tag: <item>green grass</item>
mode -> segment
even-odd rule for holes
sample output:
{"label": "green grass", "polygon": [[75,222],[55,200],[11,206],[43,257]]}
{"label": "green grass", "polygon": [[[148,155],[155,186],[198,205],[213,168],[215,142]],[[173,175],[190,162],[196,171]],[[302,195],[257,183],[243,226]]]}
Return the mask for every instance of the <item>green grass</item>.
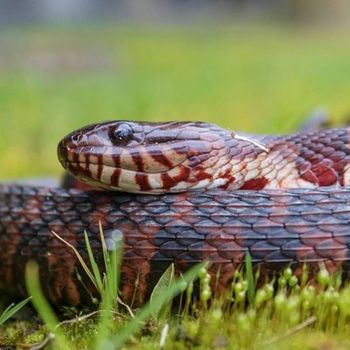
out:
{"label": "green grass", "polygon": [[[61,173],[55,154],[57,141],[73,129],[88,123],[109,119],[164,120],[203,120],[216,123],[228,128],[256,132],[289,132],[296,129],[305,116],[315,107],[326,106],[337,123],[349,115],[350,77],[350,62],[349,29],[293,27],[286,25],[215,23],[169,26],[95,24],[90,26],[60,27],[22,27],[0,30],[1,51],[0,56],[0,150],[1,178],[56,175]],[[210,302],[213,292],[209,287],[209,276],[202,269],[200,300],[193,306],[190,301],[191,284],[183,297],[184,309],[170,312],[167,304],[157,312],[158,317],[143,321],[132,337],[128,332],[127,348],[143,349],[146,343],[149,349],[158,349],[162,333],[167,349],[207,348],[252,349],[344,349],[350,348],[350,286],[339,287],[338,280],[321,275],[315,288],[291,275],[288,269],[280,278],[277,287],[269,282],[255,290],[254,280],[247,264],[247,274],[238,274],[229,294]],[[42,326],[33,321],[11,321],[0,327],[0,346],[8,346],[40,343],[56,320],[52,319]],[[62,325],[62,334],[78,349],[87,348],[93,341],[99,326],[98,318],[91,317]],[[131,316],[126,312],[116,313],[111,321],[108,332],[119,334],[130,324]],[[102,276],[96,283],[102,288]]]}
{"label": "green grass", "polygon": [[[112,312],[110,308],[115,297],[109,296],[107,283],[110,275],[106,275],[106,292],[102,298],[101,311],[93,317],[82,317],[59,323],[40,292],[36,267],[27,268],[27,282],[32,295],[34,304],[46,325],[33,332],[26,323],[15,322],[0,330],[0,344],[29,344],[37,346],[49,339],[51,347],[55,349],[106,349],[123,348],[144,349],[146,343],[148,349],[159,349],[161,342],[166,349],[208,348],[251,349],[346,349],[350,347],[350,284],[342,285],[340,275],[331,276],[322,267],[312,283],[307,277],[308,270],[304,269],[302,275],[297,278],[288,267],[283,272],[254,289],[254,298],[249,297],[251,266],[248,258],[246,265],[234,273],[233,280],[226,293],[209,299],[216,292],[209,287],[210,277],[205,266],[187,273],[181,281],[172,282],[168,271],[163,278],[169,282],[157,284],[158,291],[157,298],[139,310],[132,316],[126,312]],[[160,313],[161,307],[170,306],[170,299],[181,290],[183,282],[187,287],[182,300],[182,305],[188,305],[186,298],[190,298],[191,307],[173,307],[172,313]],[[191,281],[199,275],[200,293],[198,299],[192,299]],[[252,279],[257,280],[259,275],[257,271]]]}

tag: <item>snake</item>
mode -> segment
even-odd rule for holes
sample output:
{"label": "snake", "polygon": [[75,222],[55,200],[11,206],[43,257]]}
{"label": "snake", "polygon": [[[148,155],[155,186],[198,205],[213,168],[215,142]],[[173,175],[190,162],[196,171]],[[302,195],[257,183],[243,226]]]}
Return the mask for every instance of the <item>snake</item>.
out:
{"label": "snake", "polygon": [[176,122],[154,123],[124,121],[120,120],[89,125],[67,135],[58,143],[58,159],[68,173],[75,178],[73,187],[55,187],[6,182],[0,182],[0,290],[19,295],[26,295],[25,266],[31,260],[37,261],[43,293],[53,305],[84,305],[90,303],[97,291],[83,269],[75,251],[88,261],[84,231],[87,233],[98,266],[103,270],[103,258],[100,236],[101,228],[108,248],[120,242],[123,252],[120,270],[120,295],[126,302],[137,306],[148,300],[156,283],[170,265],[174,264],[176,273],[180,274],[202,261],[207,261],[213,290],[220,292],[225,290],[249,253],[254,266],[260,269],[261,276],[273,274],[288,266],[292,267],[296,274],[306,265],[312,270],[325,266],[329,271],[346,273],[350,268],[350,128],[345,127],[284,135],[260,135],[230,131],[215,125],[202,122]]}

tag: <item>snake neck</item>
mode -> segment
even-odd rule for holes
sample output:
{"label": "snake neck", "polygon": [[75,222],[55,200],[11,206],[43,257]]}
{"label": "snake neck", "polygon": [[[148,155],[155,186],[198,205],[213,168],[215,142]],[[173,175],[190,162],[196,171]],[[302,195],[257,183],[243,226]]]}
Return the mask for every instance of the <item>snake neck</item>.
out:
{"label": "snake neck", "polygon": [[289,188],[311,188],[323,186],[345,186],[350,185],[350,128],[331,129],[310,133],[303,133],[284,136],[260,136],[245,134],[237,134],[235,137],[246,141],[245,147],[251,150],[245,157],[232,157],[224,169],[219,170],[214,176],[218,178],[217,183],[221,189],[233,190],[238,189],[255,190]]}

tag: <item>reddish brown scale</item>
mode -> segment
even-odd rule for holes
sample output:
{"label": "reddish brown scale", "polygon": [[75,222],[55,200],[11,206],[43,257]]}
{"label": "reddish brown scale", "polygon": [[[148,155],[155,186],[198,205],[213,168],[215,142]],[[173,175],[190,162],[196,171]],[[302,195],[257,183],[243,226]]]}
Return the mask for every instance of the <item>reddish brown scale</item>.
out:
{"label": "reddish brown scale", "polygon": [[311,183],[318,185],[319,183],[319,181],[316,175],[310,170],[306,171],[305,173],[301,174],[301,178]]}
{"label": "reddish brown scale", "polygon": [[208,180],[212,180],[212,175],[208,174],[204,168],[202,167],[197,167],[196,170],[196,183],[197,181]]}
{"label": "reddish brown scale", "polygon": [[162,187],[166,190],[170,189],[172,187],[176,186],[179,182],[183,181],[187,181],[191,173],[191,169],[185,166],[180,166],[180,171],[178,175],[171,177],[167,172],[161,173],[161,178],[163,185]]}
{"label": "reddish brown scale", "polygon": [[350,151],[349,150],[350,138],[347,129],[335,129],[331,130],[326,130],[319,133],[312,133],[298,139],[298,135],[294,137],[294,141],[300,146],[300,156],[296,162],[302,178],[319,186],[326,186],[333,185],[337,183],[343,184],[343,178],[344,168],[349,162]]}
{"label": "reddish brown scale", "polygon": [[230,186],[235,183],[236,179],[233,175],[232,177],[232,173],[230,169],[228,169],[221,177],[228,181],[224,184],[226,185],[221,186],[220,189],[225,190],[227,190],[229,187]]}
{"label": "reddish brown scale", "polygon": [[[90,222],[97,223],[99,226],[100,222],[103,228],[106,224],[108,219],[105,213],[97,208],[97,209],[88,215],[87,220]],[[103,205],[103,203],[99,204],[102,205]]]}
{"label": "reddish brown scale", "polygon": [[170,177],[168,173],[162,173],[161,176],[162,183],[163,185],[162,187],[166,190],[170,189],[170,188],[175,186],[178,183],[171,177]]}
{"label": "reddish brown scale", "polygon": [[258,178],[255,178],[247,181],[239,188],[242,190],[260,190],[264,188],[268,183],[269,182],[266,178],[262,177]]}
{"label": "reddish brown scale", "polygon": [[[334,168],[334,164],[331,160],[327,159],[322,159],[324,160],[320,161],[313,166],[311,166],[311,169],[305,172],[301,177],[311,182],[320,186],[328,186],[336,184],[340,180],[339,176]],[[339,171],[342,172],[342,169]]]}
{"label": "reddish brown scale", "polygon": [[[152,273],[151,266],[151,260],[153,255],[156,250],[156,246],[152,243],[151,238],[157,231],[156,226],[152,231],[148,230],[147,234],[142,234],[142,237],[139,237],[136,243],[131,246],[127,244],[124,247],[124,253],[122,268],[122,276],[126,276],[127,280],[124,281],[121,292],[125,300],[131,301],[137,305],[139,305],[145,302],[145,297],[147,294],[149,282],[148,281],[150,273]],[[140,232],[142,229],[140,226]]]}
{"label": "reddish brown scale", "polygon": [[[72,278],[75,274],[77,267],[77,260],[74,252],[67,250],[65,244],[56,239],[53,239],[48,242],[47,249],[48,249],[47,256],[47,262],[48,268],[54,275],[47,276],[43,275],[41,279],[42,285],[50,300],[68,300],[70,304],[77,305],[81,304],[81,294],[76,282]],[[53,232],[60,232],[60,235],[64,236],[69,235],[69,231],[64,234],[64,231],[61,226],[59,229]],[[76,245],[74,241],[70,240],[70,244]],[[59,255],[55,253],[59,251],[63,252]]]}
{"label": "reddish brown scale", "polygon": [[318,175],[319,183],[320,186],[330,186],[336,184],[340,180],[335,170],[333,169],[325,169],[322,173]]}
{"label": "reddish brown scale", "polygon": [[[25,238],[11,220],[9,224],[9,229],[11,234],[10,239],[9,246],[5,248],[3,252],[0,256],[4,259],[3,263],[7,268],[3,279],[3,274],[0,273],[1,278],[0,280],[5,283],[16,284],[20,286],[20,289],[25,291],[24,283],[25,267],[24,261],[29,258],[33,257],[33,253],[29,247],[23,250],[18,249],[22,245]],[[31,195],[27,195],[22,198],[22,202],[19,208],[18,216],[23,219],[20,221],[24,227],[26,223],[39,221],[42,214],[42,208],[44,200],[43,198]],[[35,237],[31,237],[28,244],[37,244]]]}

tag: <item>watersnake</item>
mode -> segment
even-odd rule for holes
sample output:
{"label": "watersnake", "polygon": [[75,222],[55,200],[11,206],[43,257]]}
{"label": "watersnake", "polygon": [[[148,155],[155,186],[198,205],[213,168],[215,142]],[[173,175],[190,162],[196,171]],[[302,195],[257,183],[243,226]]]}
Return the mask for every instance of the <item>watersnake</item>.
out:
{"label": "watersnake", "polygon": [[87,126],[68,135],[58,145],[58,157],[64,168],[79,180],[81,190],[0,183],[0,290],[26,295],[24,276],[25,265],[30,259],[38,262],[43,290],[50,302],[57,305],[78,305],[91,302],[91,296],[96,293],[72,250],[50,232],[55,232],[75,247],[86,258],[84,231],[88,233],[98,263],[103,265],[102,252],[99,237],[99,222],[108,241],[123,236],[123,254],[120,291],[124,301],[141,304],[148,298],[156,282],[172,262],[179,273],[204,260],[210,261],[209,270],[212,275],[212,287],[219,291],[229,284],[234,272],[242,263],[248,251],[254,264],[261,267],[261,273],[272,273],[288,265],[297,271],[306,262],[311,269],[322,264],[332,271],[348,271],[350,267],[350,186],[350,128],[331,129],[281,136],[263,136],[232,132],[211,124],[195,122],[147,123],[116,121]]}

